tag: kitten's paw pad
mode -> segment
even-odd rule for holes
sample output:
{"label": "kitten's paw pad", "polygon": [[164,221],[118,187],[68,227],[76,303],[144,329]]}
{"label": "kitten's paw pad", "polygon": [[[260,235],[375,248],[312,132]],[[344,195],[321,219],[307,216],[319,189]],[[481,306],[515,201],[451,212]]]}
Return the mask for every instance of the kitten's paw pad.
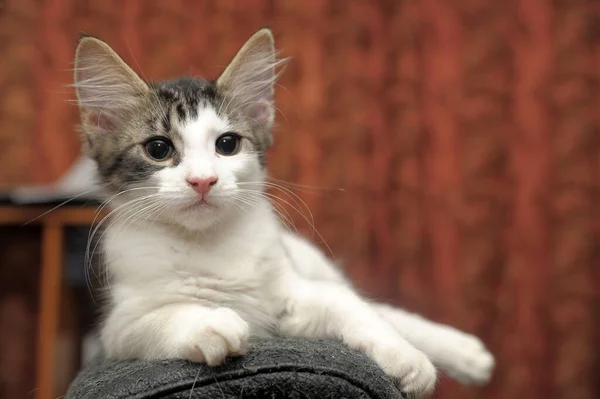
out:
{"label": "kitten's paw pad", "polygon": [[454,353],[448,355],[453,359],[451,368],[449,365],[446,371],[449,375],[464,384],[475,384],[479,385],[487,383],[491,378],[495,363],[494,357],[477,337],[462,333],[457,333],[453,343]]}
{"label": "kitten's paw pad", "polygon": [[421,398],[429,396],[434,390],[437,379],[436,369],[429,359],[422,353],[411,347],[404,348],[403,350],[399,350],[395,347],[385,346],[375,346],[373,352],[373,358],[387,374],[391,376],[398,387],[402,392],[403,397],[412,398]]}
{"label": "kitten's paw pad", "polygon": [[216,366],[222,364],[227,356],[243,355],[247,352],[249,335],[249,326],[237,313],[230,309],[226,308],[217,308],[208,313],[196,327],[191,332],[187,338],[190,342],[184,355],[186,359],[196,362],[201,362],[206,363],[210,366]]}

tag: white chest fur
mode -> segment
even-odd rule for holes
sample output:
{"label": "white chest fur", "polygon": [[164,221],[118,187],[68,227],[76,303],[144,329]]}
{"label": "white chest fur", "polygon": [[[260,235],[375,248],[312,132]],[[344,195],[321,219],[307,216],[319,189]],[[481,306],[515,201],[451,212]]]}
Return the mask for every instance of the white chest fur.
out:
{"label": "white chest fur", "polygon": [[177,230],[172,227],[150,222],[126,225],[115,223],[107,229],[104,242],[108,272],[112,276],[111,295],[113,306],[129,303],[143,303],[145,307],[160,307],[176,302],[195,302],[211,307],[224,306],[236,310],[245,320],[249,320],[253,335],[263,336],[272,335],[277,315],[282,309],[276,297],[276,277],[287,264],[285,254],[280,245],[281,239],[278,223],[268,210],[263,210],[264,214],[241,221],[234,229],[222,226],[200,235]]}

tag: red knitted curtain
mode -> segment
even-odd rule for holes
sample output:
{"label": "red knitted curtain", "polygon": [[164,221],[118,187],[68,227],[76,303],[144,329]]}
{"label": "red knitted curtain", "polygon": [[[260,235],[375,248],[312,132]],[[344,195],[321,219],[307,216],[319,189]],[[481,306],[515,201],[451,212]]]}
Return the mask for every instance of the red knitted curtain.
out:
{"label": "red knitted curtain", "polygon": [[228,1],[162,0],[21,0],[1,2],[0,11],[0,137],[5,150],[0,178],[3,185],[57,178],[78,155],[77,114],[70,88],[72,60],[78,34],[81,30],[106,40],[145,78],[155,80],[184,74],[215,77],[249,35],[266,24],[272,27],[283,56],[291,57],[277,92],[278,107],[276,141],[267,161],[271,174],[303,200],[275,191],[300,212],[280,201],[299,230],[333,253],[367,296],[395,303],[480,335],[497,356],[498,368],[490,387],[467,389],[442,377],[438,398],[555,398],[584,399],[600,397],[598,378],[600,347],[600,130],[600,40],[598,34],[599,2],[591,0],[391,0],[387,1],[261,0]]}

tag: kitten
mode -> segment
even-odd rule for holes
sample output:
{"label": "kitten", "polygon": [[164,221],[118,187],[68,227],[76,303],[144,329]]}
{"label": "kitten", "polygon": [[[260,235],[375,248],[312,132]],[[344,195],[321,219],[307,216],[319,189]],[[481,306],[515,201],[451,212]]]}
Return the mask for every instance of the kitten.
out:
{"label": "kitten", "polygon": [[101,340],[108,357],[119,359],[135,358],[152,359],[181,358],[214,366],[223,363],[226,357],[245,354],[250,337],[294,337],[310,339],[337,339],[370,357],[405,391],[421,396],[431,393],[437,380],[434,363],[463,383],[484,383],[489,379],[495,361],[477,338],[390,306],[364,300],[351,287],[339,270],[313,245],[282,227],[265,195],[265,152],[272,143],[271,130],[274,118],[273,96],[277,62],[271,30],[261,29],[250,38],[216,81],[186,78],[152,84],[146,83],[105,43],[93,37],[82,37],[77,48],[74,79],[80,107],[86,152],[97,163],[98,173],[111,196],[112,219],[104,234],[103,249],[110,282],[110,309],[101,332]]}

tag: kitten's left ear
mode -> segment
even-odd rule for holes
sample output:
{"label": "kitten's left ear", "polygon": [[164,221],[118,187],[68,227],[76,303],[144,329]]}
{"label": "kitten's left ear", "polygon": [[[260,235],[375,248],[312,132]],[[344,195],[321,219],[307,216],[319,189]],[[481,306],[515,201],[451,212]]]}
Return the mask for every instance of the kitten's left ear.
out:
{"label": "kitten's left ear", "polygon": [[216,82],[218,88],[234,99],[246,117],[258,124],[263,128],[270,129],[274,120],[274,84],[278,76],[275,69],[282,61],[277,62],[273,35],[269,28],[263,28],[257,32],[246,42],[223,72]]}

